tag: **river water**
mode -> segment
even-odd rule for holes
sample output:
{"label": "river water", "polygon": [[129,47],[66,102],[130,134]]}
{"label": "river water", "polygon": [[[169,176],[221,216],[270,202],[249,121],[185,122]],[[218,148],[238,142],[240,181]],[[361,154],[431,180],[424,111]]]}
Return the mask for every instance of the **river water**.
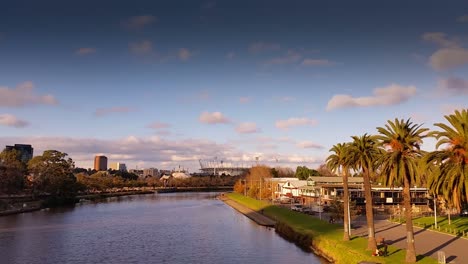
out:
{"label": "river water", "polygon": [[16,263],[21,264],[36,263],[166,263],[322,263],[319,259],[311,253],[304,252],[293,244],[284,240],[271,229],[259,226],[243,215],[216,199],[214,193],[174,193],[172,194],[155,194],[109,198],[99,202],[80,203],[74,207],[50,209],[29,213],[0,217],[0,263]]}

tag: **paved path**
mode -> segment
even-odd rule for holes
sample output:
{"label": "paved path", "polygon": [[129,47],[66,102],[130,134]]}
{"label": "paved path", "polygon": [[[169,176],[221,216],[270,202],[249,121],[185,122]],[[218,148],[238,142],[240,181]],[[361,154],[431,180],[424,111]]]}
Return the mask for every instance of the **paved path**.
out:
{"label": "paved path", "polygon": [[[447,263],[452,263],[463,264],[468,263],[468,239],[463,238],[440,233],[420,228],[414,227],[416,250],[418,254],[429,256],[437,259],[437,252],[441,251],[445,252],[446,259]],[[403,249],[406,249],[406,226],[401,224],[393,223],[386,220],[375,220],[376,237],[383,237],[387,243]],[[352,222],[359,227],[353,230],[353,235],[363,236],[367,236],[367,230],[365,217]]]}
{"label": "paved path", "polygon": [[220,196],[219,198],[225,202],[227,204],[257,223],[258,224],[263,226],[274,227],[276,223],[276,222],[269,218],[253,210],[226,197]]}

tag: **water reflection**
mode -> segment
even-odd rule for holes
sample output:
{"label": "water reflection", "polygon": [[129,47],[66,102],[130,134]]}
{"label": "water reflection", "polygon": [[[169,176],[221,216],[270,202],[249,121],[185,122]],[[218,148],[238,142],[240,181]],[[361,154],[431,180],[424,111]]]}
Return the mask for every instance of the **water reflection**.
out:
{"label": "water reflection", "polygon": [[245,217],[215,198],[216,193],[170,193],[108,198],[101,202],[83,202],[73,207],[59,208],[0,218],[0,250],[2,254],[1,263],[202,263],[320,263],[315,256],[302,251],[294,245],[282,239],[271,230],[258,226]]}

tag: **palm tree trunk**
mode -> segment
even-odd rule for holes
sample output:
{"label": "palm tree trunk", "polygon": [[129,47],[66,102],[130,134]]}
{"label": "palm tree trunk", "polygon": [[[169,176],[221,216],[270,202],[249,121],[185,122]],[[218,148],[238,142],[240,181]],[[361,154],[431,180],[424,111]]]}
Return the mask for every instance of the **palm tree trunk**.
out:
{"label": "palm tree trunk", "polygon": [[414,238],[413,226],[412,221],[412,217],[410,189],[410,184],[409,180],[405,177],[404,184],[403,196],[405,212],[406,220],[407,245],[406,258],[406,262],[409,263],[415,263],[416,261],[415,245]]}
{"label": "palm tree trunk", "polygon": [[373,204],[371,191],[370,174],[368,171],[364,171],[364,186],[366,205],[366,217],[368,229],[368,244],[367,249],[372,251],[373,252],[377,249],[375,235],[374,221],[373,210]]}
{"label": "palm tree trunk", "polygon": [[343,184],[344,194],[343,198],[344,202],[343,207],[344,205],[344,219],[343,223],[344,227],[344,234],[343,239],[344,241],[348,241],[350,240],[349,229],[349,220],[348,216],[349,212],[349,199],[348,180],[348,172],[347,168],[343,168],[344,172],[343,177]]}
{"label": "palm tree trunk", "polygon": [[451,225],[451,209],[452,208],[448,207],[448,213],[447,211],[448,215],[448,224]]}

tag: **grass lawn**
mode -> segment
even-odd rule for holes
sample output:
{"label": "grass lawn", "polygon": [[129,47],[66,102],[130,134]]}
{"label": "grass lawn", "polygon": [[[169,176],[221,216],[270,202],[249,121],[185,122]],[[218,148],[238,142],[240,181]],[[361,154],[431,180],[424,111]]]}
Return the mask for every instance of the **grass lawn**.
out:
{"label": "grass lawn", "polygon": [[[440,216],[436,218],[438,227],[437,231],[454,235],[468,237],[468,217],[464,217],[454,216],[451,217],[451,223],[449,226],[448,216]],[[413,219],[413,225],[417,227],[427,228],[434,229],[434,217],[419,217]],[[405,222],[403,218],[400,222]],[[399,222],[397,218],[395,222]]]}
{"label": "grass lawn", "polygon": [[[334,224],[330,224],[326,221],[321,220],[304,214],[292,211],[288,209],[272,205],[266,202],[260,201],[235,193],[231,193],[226,195],[231,199],[240,203],[256,211],[264,210],[264,214],[275,220],[286,224],[297,232],[312,236],[314,246],[325,254],[334,258],[337,263],[349,263],[355,264],[361,261],[371,261],[379,263],[405,263],[405,251],[392,246],[388,246],[388,252],[389,256],[385,257],[377,257],[371,256],[371,252],[365,250],[367,246],[367,238],[355,237],[350,241],[346,242],[342,241],[343,235],[343,229],[342,225]],[[418,263],[422,263],[426,264],[437,263],[436,260],[428,257],[418,256]]]}

